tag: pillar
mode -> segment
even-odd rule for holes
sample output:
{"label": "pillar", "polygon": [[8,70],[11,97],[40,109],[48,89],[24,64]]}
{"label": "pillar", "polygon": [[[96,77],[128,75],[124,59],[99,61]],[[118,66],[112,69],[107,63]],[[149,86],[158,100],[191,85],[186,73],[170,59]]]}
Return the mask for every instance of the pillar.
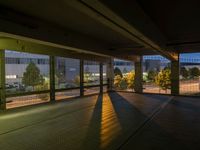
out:
{"label": "pillar", "polygon": [[114,76],[114,59],[115,58],[111,57],[107,65],[107,77],[108,91],[112,91],[113,90]]}
{"label": "pillar", "polygon": [[0,108],[1,110],[5,110],[6,108],[6,96],[5,91],[6,93],[5,88],[5,52],[4,50],[0,50]]}
{"label": "pillar", "polygon": [[99,69],[100,77],[100,93],[103,93],[103,64],[104,63],[100,62],[100,71]]}
{"label": "pillar", "polygon": [[54,56],[50,56],[50,101],[55,101],[55,57]]}
{"label": "pillar", "polygon": [[177,60],[175,60],[171,61],[171,94],[174,95],[179,95],[179,56]]}
{"label": "pillar", "polygon": [[84,96],[84,60],[82,59],[80,59],[80,96]]}
{"label": "pillar", "polygon": [[136,60],[135,61],[135,74],[134,85],[134,89],[136,93],[142,93],[143,91],[143,87],[142,83],[143,79],[143,75],[142,62],[142,56],[138,56]]}

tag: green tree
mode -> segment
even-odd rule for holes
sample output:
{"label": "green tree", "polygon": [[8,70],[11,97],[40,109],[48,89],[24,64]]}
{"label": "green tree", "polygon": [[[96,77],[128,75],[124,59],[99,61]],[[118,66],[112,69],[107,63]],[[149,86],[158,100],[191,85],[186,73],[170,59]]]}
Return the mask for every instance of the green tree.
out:
{"label": "green tree", "polygon": [[128,72],[126,68],[126,66],[123,70],[123,73],[127,73]]}
{"label": "green tree", "polygon": [[26,68],[26,70],[23,74],[22,83],[23,84],[26,86],[32,86],[34,90],[35,86],[40,85],[42,85],[44,83],[44,79],[42,75],[41,76],[39,68],[34,64],[36,63],[30,62]]}
{"label": "green tree", "polygon": [[120,75],[118,76],[123,77],[121,70],[117,67],[116,66],[114,70],[114,74],[115,76]]}
{"label": "green tree", "polygon": [[161,70],[157,75],[155,78],[155,82],[160,88],[164,90],[171,89],[171,70],[169,69],[163,69],[165,70]]}
{"label": "green tree", "polygon": [[147,77],[149,81],[155,81],[155,78],[157,74],[157,72],[153,70],[150,70],[148,73]]}
{"label": "green tree", "polygon": [[180,72],[180,73],[184,79],[187,79],[189,76],[189,72],[185,67],[181,67]]}
{"label": "green tree", "polygon": [[190,74],[191,79],[192,78],[195,78],[200,76],[200,72],[199,68],[195,67],[194,67],[189,70]]}

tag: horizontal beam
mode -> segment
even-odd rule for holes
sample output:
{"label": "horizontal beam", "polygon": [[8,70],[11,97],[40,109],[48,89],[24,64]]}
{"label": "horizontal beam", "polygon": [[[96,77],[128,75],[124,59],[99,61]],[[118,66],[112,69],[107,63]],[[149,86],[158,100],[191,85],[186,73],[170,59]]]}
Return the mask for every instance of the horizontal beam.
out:
{"label": "horizontal beam", "polygon": [[[75,0],[72,2],[65,2],[72,6],[76,8],[84,13],[103,24],[115,31],[130,39],[134,42],[136,42],[144,46],[145,48],[153,50],[159,53],[167,58],[171,60],[177,59],[170,54],[169,53],[165,45],[166,41],[164,37],[161,33],[139,6],[136,1],[133,1],[124,3],[123,1],[119,0],[112,0],[108,1],[102,0],[103,1],[97,0]],[[123,5],[123,10],[122,8]]]}
{"label": "horizontal beam", "polygon": [[108,61],[109,57],[110,56],[102,55],[104,56],[94,55],[82,52],[77,52],[63,47],[63,48],[56,47],[56,45],[50,46],[45,45],[41,44],[34,43],[26,41],[14,39],[8,38],[0,38],[0,49],[4,49],[13,50],[17,51],[24,52],[32,53],[49,55],[54,56],[67,57],[81,59],[100,61]]}

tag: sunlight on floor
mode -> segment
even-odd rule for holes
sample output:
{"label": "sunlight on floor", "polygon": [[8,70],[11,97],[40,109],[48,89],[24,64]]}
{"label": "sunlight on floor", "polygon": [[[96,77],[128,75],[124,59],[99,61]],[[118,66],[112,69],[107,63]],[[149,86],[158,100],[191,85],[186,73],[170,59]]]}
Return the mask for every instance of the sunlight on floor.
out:
{"label": "sunlight on floor", "polygon": [[101,140],[101,148],[103,148],[105,147],[120,133],[121,127],[115,111],[110,98],[106,93],[103,97],[102,106],[102,110],[101,127],[101,134],[100,132]]}

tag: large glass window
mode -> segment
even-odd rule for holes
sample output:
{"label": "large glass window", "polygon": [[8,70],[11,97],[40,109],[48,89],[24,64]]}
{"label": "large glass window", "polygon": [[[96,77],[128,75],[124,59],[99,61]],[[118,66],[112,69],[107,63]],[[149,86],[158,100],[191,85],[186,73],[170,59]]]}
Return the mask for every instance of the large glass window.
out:
{"label": "large glass window", "polygon": [[84,61],[84,86],[99,85],[100,83],[100,69],[99,62],[91,61]]}
{"label": "large glass window", "polygon": [[117,91],[118,90],[133,91],[134,89],[134,78],[135,74],[134,67],[134,62],[117,59],[114,59],[114,87]]}
{"label": "large glass window", "polygon": [[[49,90],[49,56],[44,55],[40,55],[27,53],[11,51],[5,50],[5,55],[6,59],[10,58],[9,59],[10,63],[6,61],[5,67],[6,77],[6,95],[13,94],[29,92],[38,91]],[[39,60],[43,60],[47,63],[39,63]],[[24,62],[25,59],[30,60]]]}
{"label": "large glass window", "polygon": [[33,95],[26,99],[22,98],[20,99],[19,95],[23,95],[24,93],[28,93],[32,94],[34,92],[40,92],[49,90],[50,86],[49,79],[49,56],[20,52],[6,50],[5,53],[5,61],[6,87],[6,93],[7,97],[16,96],[18,96],[17,98],[8,98],[6,99],[9,106],[13,107],[17,107],[31,104],[45,102],[49,100],[48,95],[48,93],[41,94],[37,95]]}
{"label": "large glass window", "polygon": [[143,56],[143,92],[150,93],[157,93],[170,94],[171,92],[171,64],[169,60],[159,55],[151,55],[147,56]]}
{"label": "large glass window", "polygon": [[180,54],[180,89],[180,94],[183,95],[194,95],[199,96],[200,94],[200,53],[190,53],[188,54]]}
{"label": "large glass window", "polygon": [[56,57],[56,65],[55,73],[55,88],[57,89],[61,89],[72,88],[79,87],[80,85],[80,63],[79,59],[66,58],[60,57]]}

